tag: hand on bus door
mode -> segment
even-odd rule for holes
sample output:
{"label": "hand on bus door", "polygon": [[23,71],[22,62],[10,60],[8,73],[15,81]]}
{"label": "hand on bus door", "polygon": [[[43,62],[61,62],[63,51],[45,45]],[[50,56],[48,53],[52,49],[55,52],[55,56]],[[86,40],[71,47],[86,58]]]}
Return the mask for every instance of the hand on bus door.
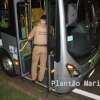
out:
{"label": "hand on bus door", "polygon": [[29,35],[28,37],[28,40],[29,42],[33,40],[32,39]]}
{"label": "hand on bus door", "polygon": [[29,41],[33,39],[37,29],[36,25],[29,34],[28,39]]}

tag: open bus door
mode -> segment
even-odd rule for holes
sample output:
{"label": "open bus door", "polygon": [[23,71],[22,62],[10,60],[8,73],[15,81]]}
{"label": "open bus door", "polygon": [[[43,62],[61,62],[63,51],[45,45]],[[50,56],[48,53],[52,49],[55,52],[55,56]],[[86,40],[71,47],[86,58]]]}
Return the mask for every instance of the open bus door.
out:
{"label": "open bus door", "polygon": [[[31,25],[30,25],[31,23],[33,28],[36,23],[37,23],[42,15],[45,14],[47,15],[48,32],[48,59],[47,66],[45,74],[44,80],[41,82],[36,81],[36,83],[42,85],[44,87],[48,87],[49,89],[54,88],[51,84],[52,80],[54,80],[54,75],[55,71],[54,64],[54,56],[56,56],[56,61],[59,62],[60,58],[60,31],[58,30],[59,24],[59,20],[58,10],[57,1],[55,0],[51,2],[49,0],[45,1],[37,0],[35,1],[31,1],[31,6],[30,8],[30,3],[20,2],[17,3],[17,11],[18,17],[19,39],[19,44],[20,48],[22,48],[24,44],[25,44],[27,40],[27,36],[30,31],[31,27]],[[31,62],[32,64],[31,56],[32,46],[30,46],[29,44],[20,52],[21,64],[21,76],[22,76],[27,79],[32,80],[31,77]],[[31,15],[30,13],[29,11],[31,11]],[[57,35],[55,34],[56,32],[57,34]],[[29,16],[30,15],[32,16]]]}
{"label": "open bus door", "polygon": [[[28,34],[31,30],[31,26],[33,28],[35,24],[39,21],[40,17],[45,13],[45,7],[44,9],[45,4],[45,0],[44,2],[40,0],[40,1],[23,2],[18,2],[17,4],[17,8],[18,24],[19,32],[18,36],[19,34],[19,39],[18,43],[19,43],[20,50],[19,50],[21,62],[20,61],[21,69],[21,76],[22,76],[27,79],[32,80],[31,77],[31,70],[32,58],[32,54],[31,52],[33,48],[32,49],[32,45],[29,45],[32,43],[27,43]],[[46,68],[45,77],[42,83],[38,82],[40,84],[43,86],[47,87],[48,81],[48,68]],[[23,50],[24,45],[25,47]],[[25,45],[26,43],[26,47]]]}
{"label": "open bus door", "polygon": [[[46,5],[47,14],[48,20],[47,18],[48,30],[48,64],[47,68],[43,82],[40,82],[36,81],[36,83],[38,83],[43,86],[48,87],[50,88],[48,89],[54,89],[56,92],[61,93],[70,92],[76,85],[78,81],[79,85],[81,80],[82,81],[85,75],[89,74],[89,73],[94,67],[92,64],[90,67],[90,64],[89,59],[90,61],[92,55],[90,51],[94,50],[93,46],[95,46],[94,43],[90,43],[92,39],[88,40],[88,35],[91,36],[93,32],[90,32],[90,30],[93,31],[89,28],[82,31],[84,32],[79,31],[80,27],[78,27],[79,32],[74,32],[77,34],[73,34],[74,31],[70,31],[77,27],[77,23],[74,23],[75,22],[80,18],[84,16],[80,15],[78,19],[77,14],[78,13],[79,15],[81,11],[78,12],[78,10],[81,10],[80,7],[77,9],[77,1],[68,2],[64,0],[47,0]],[[36,1],[32,1],[31,3],[31,7],[32,15],[28,17],[26,23],[24,24],[23,20],[23,16],[27,16],[28,14],[25,9],[29,9],[24,5],[20,3],[18,6],[19,29],[20,30],[19,33],[20,47],[24,47],[23,46],[27,40],[27,36],[26,34],[27,32],[31,31],[26,29],[29,28],[27,24],[27,23],[31,18],[32,26],[33,28],[34,26],[34,24],[38,21],[40,16],[43,14],[44,14],[44,7],[41,6],[41,2]],[[21,72],[22,76],[26,78],[31,80],[31,49],[33,49],[29,46],[27,46],[23,52],[20,52],[21,62],[22,67],[21,68]],[[89,51],[89,56],[87,56],[83,57],[83,55],[87,54]],[[75,28],[73,28],[72,24],[76,25],[75,26]],[[83,24],[82,28],[85,28],[84,27],[83,22],[82,26]],[[22,33],[25,33],[25,34],[26,35],[22,35]],[[74,87],[72,84],[75,82]],[[80,24],[80,20],[78,23],[79,24]],[[95,29],[94,26],[92,29]],[[72,55],[75,54],[75,57]],[[46,4],[44,3],[42,2],[42,4]],[[64,86],[60,85],[63,84]],[[84,21],[83,18],[82,21]],[[36,6],[39,5],[38,7]],[[23,9],[22,11],[20,10]],[[74,12],[74,17],[73,15]],[[85,33],[87,34],[82,34]],[[85,41],[87,40],[88,42]],[[41,15],[40,13],[41,11]],[[70,84],[71,82],[71,86]]]}
{"label": "open bus door", "polygon": [[[20,48],[23,48],[23,47],[27,40],[28,34],[31,28],[30,21],[31,21],[30,14],[30,3],[28,2],[18,2],[17,5],[17,11],[18,23],[19,35],[18,33],[19,37],[19,44]],[[25,48],[26,49],[21,50],[20,54],[21,64],[21,75],[24,76],[29,73],[30,73],[31,65],[31,47],[28,43],[26,47]]]}

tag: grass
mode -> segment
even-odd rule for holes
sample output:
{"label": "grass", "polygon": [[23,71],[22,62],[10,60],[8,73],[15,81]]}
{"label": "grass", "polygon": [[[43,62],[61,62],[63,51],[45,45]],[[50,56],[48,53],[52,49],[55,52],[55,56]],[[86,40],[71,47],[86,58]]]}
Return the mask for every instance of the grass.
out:
{"label": "grass", "polygon": [[7,82],[0,77],[0,100],[38,100],[34,97],[32,96],[30,96],[27,94],[26,94],[20,90],[17,89],[13,87],[8,84],[7,83]]}

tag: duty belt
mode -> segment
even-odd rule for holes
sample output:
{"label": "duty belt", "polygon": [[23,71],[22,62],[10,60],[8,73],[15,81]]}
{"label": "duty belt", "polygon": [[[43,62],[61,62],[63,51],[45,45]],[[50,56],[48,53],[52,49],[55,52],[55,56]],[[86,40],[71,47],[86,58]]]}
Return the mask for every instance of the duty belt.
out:
{"label": "duty belt", "polygon": [[33,46],[48,46],[45,44],[33,44]]}

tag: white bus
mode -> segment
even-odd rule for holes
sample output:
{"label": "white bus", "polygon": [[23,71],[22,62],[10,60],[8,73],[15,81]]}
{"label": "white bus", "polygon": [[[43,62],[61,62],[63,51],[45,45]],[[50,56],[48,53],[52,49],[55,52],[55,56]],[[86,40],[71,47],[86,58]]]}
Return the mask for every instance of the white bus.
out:
{"label": "white bus", "polygon": [[[27,36],[36,22],[38,21],[40,16],[45,13],[47,15],[48,33],[48,59],[46,71],[44,80],[41,82],[36,81],[36,84],[38,84],[58,93],[66,93],[71,91],[74,87],[79,86],[85,77],[89,76],[94,69],[95,69],[95,65],[99,58],[99,44],[100,36],[98,31],[97,30],[99,26],[99,21],[98,21],[96,16],[94,4],[92,0],[2,0],[4,1],[0,1],[0,61],[2,65],[2,69],[9,75],[19,75],[24,78],[31,80],[31,55],[32,47],[28,44],[27,40]],[[52,32],[51,29],[51,25],[52,27]]]}

